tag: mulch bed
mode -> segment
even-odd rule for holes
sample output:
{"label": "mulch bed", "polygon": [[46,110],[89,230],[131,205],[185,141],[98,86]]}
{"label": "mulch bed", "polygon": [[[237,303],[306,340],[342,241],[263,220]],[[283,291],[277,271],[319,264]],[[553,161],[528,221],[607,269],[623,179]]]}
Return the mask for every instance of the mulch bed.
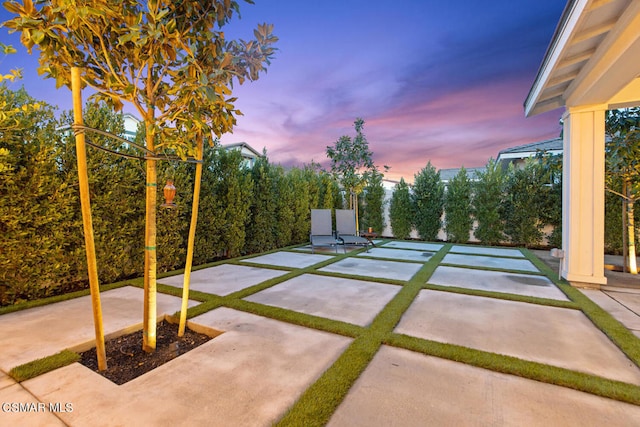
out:
{"label": "mulch bed", "polygon": [[154,353],[147,353],[142,348],[142,330],[105,341],[107,364],[107,371],[98,371],[96,352],[95,347],[80,354],[81,358],[80,363],[115,383],[120,385],[132,380],[197,347],[212,339],[207,335],[195,332],[186,328],[183,337],[178,337],[178,325],[163,321],[157,324],[156,347]]}

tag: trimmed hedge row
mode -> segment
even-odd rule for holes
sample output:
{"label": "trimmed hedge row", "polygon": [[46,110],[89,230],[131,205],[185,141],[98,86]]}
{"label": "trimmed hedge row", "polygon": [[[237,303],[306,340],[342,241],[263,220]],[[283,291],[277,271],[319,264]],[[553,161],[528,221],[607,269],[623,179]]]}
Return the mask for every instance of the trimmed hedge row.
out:
{"label": "trimmed hedge row", "polygon": [[[12,128],[0,130],[0,195],[2,201],[0,205],[0,306],[54,295],[86,287],[88,281],[80,207],[74,137],[64,126],[71,123],[71,113],[65,112],[56,120],[53,108],[45,106],[38,111],[18,115],[19,125]],[[342,208],[342,197],[338,185],[331,175],[314,166],[286,171],[280,166],[271,164],[266,155],[258,160],[253,168],[247,168],[239,151],[208,147],[204,157],[202,187],[193,263],[201,264],[220,258],[265,251],[307,241],[310,228],[310,208]],[[144,255],[144,203],[145,179],[144,162],[89,148],[88,157],[92,213],[100,282],[104,284],[142,275]],[[195,172],[194,164],[180,162],[158,162],[158,200],[163,201],[162,189],[167,178],[172,178],[178,191],[175,209],[159,209],[157,217],[158,273],[184,267]],[[87,103],[85,114],[85,125],[118,134],[124,132],[123,117],[103,106]],[[13,92],[0,85],[0,96],[15,107],[34,101],[23,91]],[[87,133],[91,142],[118,152],[132,154],[133,148]]]}

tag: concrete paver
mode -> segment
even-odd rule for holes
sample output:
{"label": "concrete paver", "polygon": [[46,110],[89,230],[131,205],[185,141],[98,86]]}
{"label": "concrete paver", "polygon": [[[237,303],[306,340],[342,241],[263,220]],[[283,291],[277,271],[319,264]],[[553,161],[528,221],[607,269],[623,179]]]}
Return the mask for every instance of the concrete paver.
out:
{"label": "concrete paver", "polygon": [[605,291],[585,289],[580,289],[580,291],[602,308],[608,312],[616,319],[635,334],[640,337],[640,294],[634,293]]}
{"label": "concrete paver", "polygon": [[436,252],[444,246],[441,244],[421,242],[395,241],[391,241],[381,246],[386,248],[409,249],[425,251],[432,251]]}
{"label": "concrete paver", "polygon": [[386,261],[367,259],[351,258],[347,258],[319,269],[321,271],[372,277],[402,280],[409,280],[423,265],[414,263],[407,263],[391,261]]}
{"label": "concrete paver", "polygon": [[318,254],[298,253],[281,251],[246,259],[242,261],[253,263],[295,268],[304,268],[318,263],[330,259],[330,256]]}
{"label": "concrete paver", "polygon": [[640,371],[581,311],[490,298],[427,290],[420,293],[406,312],[396,328],[396,332],[441,342],[455,344],[491,352],[503,354],[601,376],[634,384],[640,384]]}
{"label": "concrete paver", "polygon": [[363,326],[369,324],[377,314],[393,297],[400,290],[399,286],[375,283],[357,280],[337,278],[308,274],[304,274],[250,296],[244,299],[254,302],[275,306]]}
{"label": "concrete paver", "polygon": [[504,248],[488,247],[472,246],[454,245],[450,250],[450,252],[458,253],[471,254],[482,255],[497,256],[512,257],[516,257],[525,258],[521,251],[517,249]]}
{"label": "concrete paver", "polygon": [[522,295],[568,301],[568,299],[565,294],[546,277],[542,276],[494,271],[475,270],[471,275],[469,269],[447,266],[438,266],[430,278],[428,283],[436,285],[453,286],[464,288],[508,293]]}
{"label": "concrete paver", "polygon": [[[190,289],[203,292],[224,296],[257,284],[267,280],[287,274],[286,271],[275,270],[271,269],[229,264],[221,265],[192,272],[190,278]],[[184,274],[179,275],[158,279],[159,283],[170,285],[183,288]]]}
{"label": "concrete paver", "polygon": [[66,426],[56,415],[56,410],[64,409],[67,410],[74,408],[63,405],[57,407],[56,404],[61,402],[51,401],[39,401],[19,384],[15,383],[13,385],[4,388],[0,388],[0,425],[5,426],[26,426],[33,427]]}
{"label": "concrete paver", "polygon": [[[11,367],[72,347],[92,345],[94,334],[89,296],[70,301],[0,316],[0,402],[41,403],[48,408],[41,412],[0,412],[0,425],[110,425],[273,425],[311,384],[341,355],[352,339],[225,308],[214,309],[190,321],[225,332],[206,344],[120,387],[77,363],[18,384],[5,374]],[[639,407],[564,388],[473,367],[384,345],[349,392],[331,420],[329,425],[635,425],[640,418]],[[640,385],[640,372],[580,311],[428,290],[422,290],[402,318],[395,332],[501,353]],[[254,301],[365,326],[402,287],[357,280],[305,274],[246,298]],[[553,298],[550,282],[542,276],[439,266],[428,282]],[[248,265],[223,265],[192,273],[192,289],[226,295],[285,272]],[[142,289],[127,287],[102,293],[106,332],[138,328],[142,319]],[[368,259],[365,254],[329,265],[321,270],[364,276],[409,280],[423,264]],[[614,290],[584,292],[630,328],[637,327],[640,310],[637,291]],[[466,246],[459,246],[467,254],[451,254],[442,262],[518,270],[529,261],[482,255],[511,256],[514,249],[496,248],[498,252],[469,253]],[[246,260],[301,269],[331,257],[300,252],[283,251]],[[391,242],[381,247],[387,255],[439,250],[444,245],[419,242]],[[158,316],[179,310],[180,298],[158,294]],[[53,413],[48,403],[72,404],[73,412]],[[158,280],[182,287],[182,276]]]}
{"label": "concrete paver", "polygon": [[524,259],[502,258],[478,255],[455,254],[449,253],[443,259],[442,263],[466,266],[475,267],[483,267],[510,270],[536,272],[540,271],[528,260]]}
{"label": "concrete paver", "polygon": [[116,425],[155,426],[159,425],[256,426],[272,425],[345,349],[351,339],[225,308],[219,308],[192,319],[194,323],[226,331],[211,341],[128,383],[119,387],[79,364],[73,364],[25,382],[24,386],[41,400],[73,402],[74,411],[60,416],[69,425],[111,426]]}
{"label": "concrete paver", "polygon": [[16,383],[11,377],[4,373],[5,372],[0,371],[0,389],[14,385]]}
{"label": "concrete paver", "polygon": [[355,384],[328,424],[332,427],[377,426],[499,426],[627,426],[636,425],[640,419],[640,407],[561,387],[486,370],[455,362],[423,355],[406,350],[383,346]]}
{"label": "concrete paver", "polygon": [[436,253],[429,251],[407,250],[403,249],[391,249],[384,247],[377,248],[372,248],[367,252],[363,252],[357,255],[363,257],[374,257],[394,259],[421,262],[427,262]]}
{"label": "concrete paver", "polygon": [[[0,368],[7,373],[12,368],[31,361],[57,353],[65,349],[83,347],[87,349],[95,345],[95,335],[90,295],[79,298],[8,314],[2,316],[2,326],[0,330]],[[141,328],[143,317],[143,289],[126,286],[101,293],[101,302],[105,335],[116,333],[122,330],[130,330]],[[181,298],[158,293],[157,298],[157,312],[159,319],[180,310]],[[196,301],[189,301],[190,306],[197,305]]]}

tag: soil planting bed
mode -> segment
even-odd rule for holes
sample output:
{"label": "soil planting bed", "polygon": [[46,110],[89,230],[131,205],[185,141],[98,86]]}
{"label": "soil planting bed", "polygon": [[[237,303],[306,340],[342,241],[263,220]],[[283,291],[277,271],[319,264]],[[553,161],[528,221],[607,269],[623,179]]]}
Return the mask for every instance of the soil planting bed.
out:
{"label": "soil planting bed", "polygon": [[142,330],[126,335],[111,339],[105,342],[107,363],[107,370],[100,372],[98,370],[96,352],[95,347],[80,354],[81,358],[80,363],[115,383],[120,385],[132,380],[197,347],[212,339],[207,335],[195,332],[186,327],[183,337],[178,337],[178,325],[163,321],[157,324],[156,347],[154,353],[147,353],[142,348]]}

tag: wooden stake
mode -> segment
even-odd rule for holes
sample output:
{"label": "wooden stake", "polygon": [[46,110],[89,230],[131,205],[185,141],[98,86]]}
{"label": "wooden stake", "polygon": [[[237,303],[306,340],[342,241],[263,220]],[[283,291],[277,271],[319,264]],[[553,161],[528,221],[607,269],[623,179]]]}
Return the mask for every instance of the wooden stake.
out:
{"label": "wooden stake", "polygon": [[189,232],[186,263],[184,275],[182,301],[179,326],[178,336],[183,337],[185,330],[188,305],[190,277],[192,266],[193,253],[198,214],[199,201],[199,197],[201,185],[203,153],[203,139],[201,135],[198,144],[198,159],[200,162],[196,164],[196,173],[194,185],[191,221]]}
{"label": "wooden stake", "polygon": [[[75,136],[77,157],[80,196],[87,261],[96,340],[96,351],[98,363],[98,369],[102,371],[107,369],[103,324],[95,247],[90,204],[85,138],[84,132],[77,132]],[[83,125],[82,108],[82,101],[80,69],[72,66],[71,71],[74,123],[78,125]]]}

